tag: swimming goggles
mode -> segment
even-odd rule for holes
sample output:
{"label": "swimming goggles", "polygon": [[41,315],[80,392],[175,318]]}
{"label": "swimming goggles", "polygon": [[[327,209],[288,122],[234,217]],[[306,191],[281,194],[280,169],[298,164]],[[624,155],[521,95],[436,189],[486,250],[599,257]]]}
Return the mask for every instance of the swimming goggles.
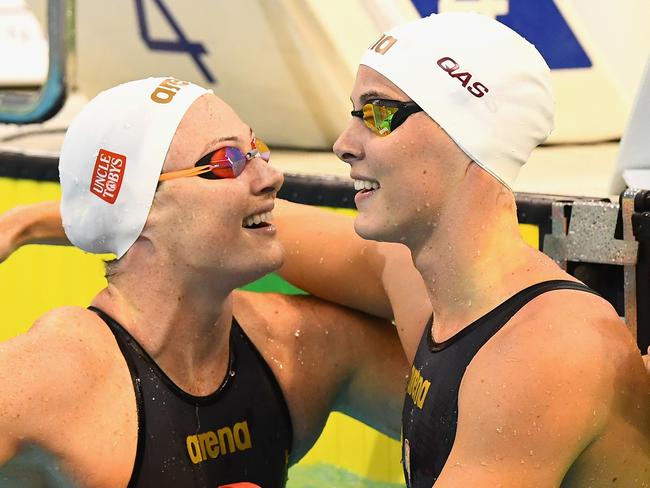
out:
{"label": "swimming goggles", "polygon": [[351,115],[362,119],[366,126],[374,133],[380,136],[386,136],[396,129],[412,114],[422,111],[423,109],[414,102],[402,102],[391,100],[376,99],[366,102],[361,109],[351,111]]}
{"label": "swimming goggles", "polygon": [[267,162],[270,160],[270,149],[260,138],[254,138],[251,142],[252,149],[245,154],[239,149],[235,147],[223,147],[209,153],[204,156],[195,163],[194,167],[181,170],[164,173],[160,175],[159,181],[164,181],[176,178],[198,176],[208,179],[215,179],[236,178],[242,173],[248,161],[258,157]]}

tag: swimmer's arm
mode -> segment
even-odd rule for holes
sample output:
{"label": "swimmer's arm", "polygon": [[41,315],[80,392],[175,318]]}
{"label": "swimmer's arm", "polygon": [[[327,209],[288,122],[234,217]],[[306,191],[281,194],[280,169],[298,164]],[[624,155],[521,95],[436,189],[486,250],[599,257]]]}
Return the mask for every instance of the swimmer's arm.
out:
{"label": "swimmer's arm", "polygon": [[279,272],[283,277],[297,286],[321,298],[390,320],[394,318],[405,350],[409,359],[413,357],[424,325],[431,314],[431,307],[422,278],[414,267],[409,250],[403,245],[367,241],[359,237],[354,230],[352,217],[310,206],[278,200],[274,220],[278,228],[278,234],[286,250],[285,263]]}
{"label": "swimmer's arm", "polygon": [[353,229],[353,217],[311,206],[303,205],[277,199],[273,220],[278,230],[278,235],[286,251],[285,263],[279,272],[284,278],[318,297],[381,317],[392,320],[393,314],[388,296],[382,283],[381,276],[384,265],[384,257],[379,253],[377,243],[364,240],[357,236]]}
{"label": "swimmer's arm", "polygon": [[66,245],[70,244],[64,233],[60,214],[58,201],[49,201],[28,205],[18,206],[0,215],[0,262],[9,257],[15,250],[24,245],[31,244],[43,244]]}
{"label": "swimmer's arm", "polygon": [[337,341],[346,350],[350,368],[350,374],[336,403],[336,409],[371,426],[395,439],[399,439],[401,428],[401,416],[406,380],[409,364],[399,342],[395,329],[381,320],[364,314],[356,314],[352,316],[351,312],[346,319],[345,332]]}

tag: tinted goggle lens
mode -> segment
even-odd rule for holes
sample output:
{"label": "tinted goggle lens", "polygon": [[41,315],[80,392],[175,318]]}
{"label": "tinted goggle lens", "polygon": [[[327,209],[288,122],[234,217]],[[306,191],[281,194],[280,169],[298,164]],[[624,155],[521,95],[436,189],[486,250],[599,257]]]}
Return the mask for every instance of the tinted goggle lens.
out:
{"label": "tinted goggle lens", "polygon": [[235,178],[241,174],[249,160],[258,157],[267,162],[270,160],[270,150],[267,144],[257,138],[252,141],[252,150],[245,154],[237,148],[231,147],[224,147],[207,155],[195,164],[196,167],[209,166],[209,170],[198,175],[204,178],[212,179]]}
{"label": "tinted goggle lens", "polygon": [[363,106],[363,120],[366,126],[375,133],[382,136],[390,134],[391,130],[391,122],[394,114],[397,112],[398,108],[394,107],[387,107],[382,105],[368,103]]}
{"label": "tinted goggle lens", "polygon": [[365,125],[374,133],[380,136],[386,136],[396,129],[412,114],[422,111],[422,108],[413,102],[403,102],[392,100],[376,100],[365,103],[361,109],[351,111],[351,115],[362,119]]}

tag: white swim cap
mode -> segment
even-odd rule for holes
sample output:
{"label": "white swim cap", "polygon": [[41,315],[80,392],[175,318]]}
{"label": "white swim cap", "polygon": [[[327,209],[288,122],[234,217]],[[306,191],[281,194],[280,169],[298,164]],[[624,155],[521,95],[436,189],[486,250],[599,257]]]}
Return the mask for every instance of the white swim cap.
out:
{"label": "white swim cap", "polygon": [[549,68],[535,47],[512,30],[494,19],[474,13],[441,13],[395,27],[369,48],[363,56],[361,63],[379,72],[402,90],[439,124],[461,149],[473,160],[507,186],[511,187],[521,167],[527,160],[532,150],[546,139],[553,129],[554,102]]}
{"label": "white swim cap", "polygon": [[74,119],[66,134],[60,154],[59,169],[62,192],[61,212],[65,234],[75,246],[93,253],[112,253],[121,258],[137,239],[145,225],[166,155],[179,123],[192,103],[208,91],[196,85],[170,77],[159,77],[129,82],[102,92],[89,102]]}

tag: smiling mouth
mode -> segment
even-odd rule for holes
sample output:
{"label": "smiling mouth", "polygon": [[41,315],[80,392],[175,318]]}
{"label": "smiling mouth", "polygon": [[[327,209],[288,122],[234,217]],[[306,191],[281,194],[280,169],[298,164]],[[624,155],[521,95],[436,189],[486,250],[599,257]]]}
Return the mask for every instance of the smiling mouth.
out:
{"label": "smiling mouth", "polygon": [[372,180],[354,179],[354,188],[356,191],[360,191],[364,193],[380,189],[380,184],[376,181]]}
{"label": "smiling mouth", "polygon": [[254,214],[243,219],[242,223],[242,227],[249,229],[257,229],[269,226],[269,223],[272,218],[272,213],[271,211],[265,212]]}

